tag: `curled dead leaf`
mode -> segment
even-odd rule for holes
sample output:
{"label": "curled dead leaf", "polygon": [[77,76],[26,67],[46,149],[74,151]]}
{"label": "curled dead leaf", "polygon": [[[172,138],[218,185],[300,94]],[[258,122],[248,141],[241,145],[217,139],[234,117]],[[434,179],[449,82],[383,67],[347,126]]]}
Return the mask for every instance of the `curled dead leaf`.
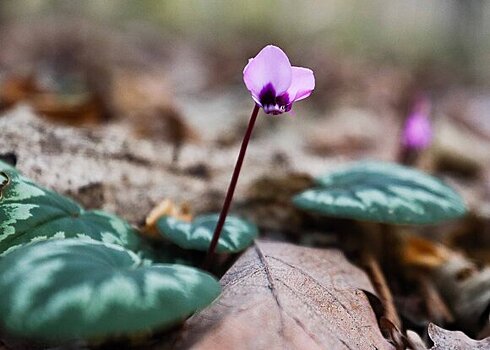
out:
{"label": "curled dead leaf", "polygon": [[415,332],[411,330],[407,330],[407,334],[406,337],[408,345],[408,349],[415,350],[427,350],[427,348],[425,344],[418,334]]}
{"label": "curled dead leaf", "polygon": [[186,203],[180,204],[180,205],[173,203],[170,199],[165,199],[152,209],[146,218],[144,228],[141,230],[142,234],[155,239],[162,239],[156,228],[156,224],[159,218],[165,216],[169,216],[174,217],[180,220],[191,222],[193,215],[192,217],[190,206]]}
{"label": "curled dead leaf", "polygon": [[435,268],[440,266],[446,262],[451,255],[450,250],[443,245],[417,236],[410,236],[405,239],[402,249],[402,260],[406,265],[421,268]]}
{"label": "curled dead leaf", "polygon": [[475,340],[468,337],[467,335],[460,331],[451,331],[441,328],[436,325],[431,323],[428,328],[428,332],[430,337],[434,343],[434,346],[430,349],[433,350],[486,350],[490,349],[490,337],[486,338],[482,340]]}
{"label": "curled dead leaf", "polygon": [[432,242],[419,237],[411,237],[407,240],[401,256],[408,267],[422,268],[424,274],[429,277],[431,282],[442,296],[459,326],[465,331],[476,334],[487,324],[490,308],[490,267],[479,269],[474,262],[461,253],[452,250],[448,247],[439,243]]}

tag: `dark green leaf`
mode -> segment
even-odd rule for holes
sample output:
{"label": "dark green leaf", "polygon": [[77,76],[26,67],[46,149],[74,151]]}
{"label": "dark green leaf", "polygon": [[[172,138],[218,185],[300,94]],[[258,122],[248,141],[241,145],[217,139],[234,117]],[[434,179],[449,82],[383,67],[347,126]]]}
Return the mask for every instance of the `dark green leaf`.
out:
{"label": "dark green leaf", "polygon": [[[207,251],[211,241],[219,216],[218,214],[197,216],[192,223],[187,222],[168,216],[160,218],[157,223],[158,230],[163,237],[171,241],[182,248],[203,251]],[[251,244],[258,234],[258,228],[252,223],[232,216],[228,216],[225,222],[217,247],[216,251],[222,253],[232,253],[242,251]]]}
{"label": "dark green leaf", "polygon": [[97,339],[121,335],[127,335],[169,328],[210,303],[220,294],[220,284],[210,275],[197,269],[175,264],[145,264],[137,255],[119,246],[90,240],[67,239],[38,242],[24,246],[4,256],[0,261],[0,311],[2,328],[15,336],[58,342],[80,338],[85,339]]}
{"label": "dark green leaf", "polygon": [[294,197],[294,204],[300,208],[328,215],[370,221],[399,224],[431,224],[459,217],[465,214],[466,209],[463,200],[456,192],[436,178],[411,168],[395,164],[382,162],[360,162],[352,166],[322,177],[317,180],[320,187],[308,190]]}
{"label": "dark green leaf", "polygon": [[0,162],[0,252],[16,248],[23,244],[38,240],[52,238],[90,238],[110,243],[119,244],[135,251],[139,246],[140,239],[136,232],[128,223],[114,215],[98,210],[86,211],[75,202],[68,198],[39,186],[19,174],[7,164]]}

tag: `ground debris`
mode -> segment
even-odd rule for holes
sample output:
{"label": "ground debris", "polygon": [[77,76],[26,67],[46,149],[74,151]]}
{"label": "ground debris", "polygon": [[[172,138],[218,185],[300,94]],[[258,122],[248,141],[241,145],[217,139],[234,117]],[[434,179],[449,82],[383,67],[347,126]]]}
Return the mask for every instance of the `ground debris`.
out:
{"label": "ground debris", "polygon": [[223,292],[220,298],[212,305],[189,320],[180,339],[177,343],[177,348],[210,349],[285,349],[392,349],[391,345],[383,338],[377,324],[375,315],[364,292],[375,293],[366,275],[348,262],[340,251],[299,247],[289,244],[257,241],[235,264],[222,278]]}

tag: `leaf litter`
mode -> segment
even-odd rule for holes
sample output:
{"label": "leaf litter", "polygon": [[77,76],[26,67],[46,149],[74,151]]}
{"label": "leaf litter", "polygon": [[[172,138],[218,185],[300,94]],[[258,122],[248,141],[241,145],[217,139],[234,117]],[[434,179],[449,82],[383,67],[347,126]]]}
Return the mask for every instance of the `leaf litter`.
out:
{"label": "leaf litter", "polygon": [[384,339],[379,330],[375,315],[364,292],[374,294],[374,290],[366,275],[359,269],[349,263],[340,251],[297,247],[291,244],[256,241],[255,245],[248,250],[222,278],[223,293],[215,303],[189,320],[184,327],[184,332],[177,344],[177,348],[211,349],[222,348],[247,349],[259,348],[278,349],[392,349],[391,345]]}

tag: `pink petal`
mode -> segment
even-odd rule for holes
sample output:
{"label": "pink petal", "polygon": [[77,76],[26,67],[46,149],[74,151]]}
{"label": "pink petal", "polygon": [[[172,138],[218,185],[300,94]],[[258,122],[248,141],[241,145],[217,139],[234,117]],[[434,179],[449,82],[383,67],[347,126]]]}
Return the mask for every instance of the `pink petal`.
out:
{"label": "pink petal", "polygon": [[315,87],[315,80],[314,76],[313,71],[307,68],[299,67],[292,67],[292,80],[291,85],[287,91],[291,102],[297,101],[301,100],[310,96]]}
{"label": "pink petal", "polygon": [[255,58],[251,59],[244,69],[243,75],[245,84],[257,103],[259,100],[259,95],[264,86],[270,83],[274,88],[277,96],[283,93],[288,89],[291,84],[292,74],[291,69],[291,65],[287,56],[281,49],[273,45],[269,45],[262,49]]}
{"label": "pink petal", "polygon": [[403,135],[403,141],[404,145],[411,148],[420,150],[427,148],[431,144],[432,138],[432,130],[430,121],[426,115],[418,113],[414,113],[408,117],[404,130]]}

